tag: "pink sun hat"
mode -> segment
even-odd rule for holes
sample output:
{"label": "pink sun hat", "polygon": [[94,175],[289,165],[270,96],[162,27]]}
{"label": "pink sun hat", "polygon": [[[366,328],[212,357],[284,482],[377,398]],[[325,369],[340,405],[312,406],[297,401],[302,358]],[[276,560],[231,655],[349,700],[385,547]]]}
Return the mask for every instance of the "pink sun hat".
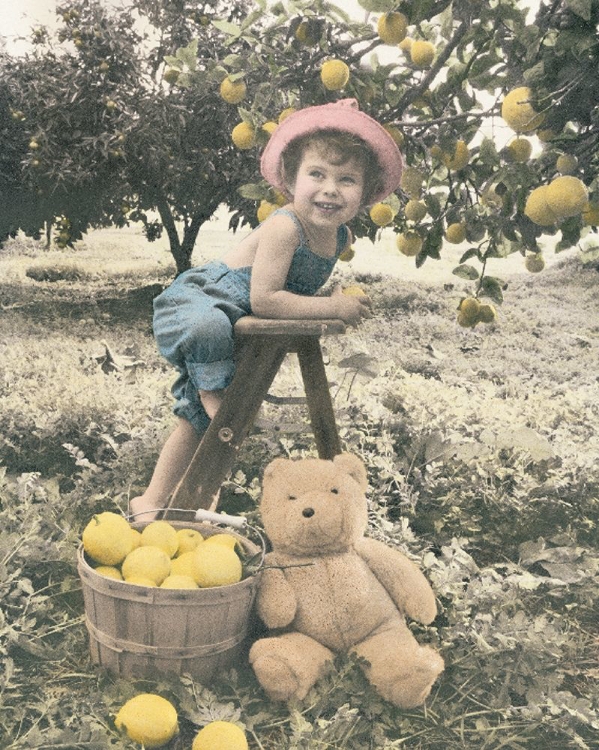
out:
{"label": "pink sun hat", "polygon": [[334,130],[348,132],[361,138],[375,153],[382,171],[383,188],[372,197],[371,204],[382,200],[399,187],[403,166],[403,159],[396,143],[386,130],[370,116],[359,110],[357,101],[353,99],[344,99],[332,103],[304,108],[293,113],[283,120],[273,132],[262,154],[261,161],[261,173],[269,183],[283,192],[287,192],[282,169],[282,154],[292,141],[299,137],[325,130]]}

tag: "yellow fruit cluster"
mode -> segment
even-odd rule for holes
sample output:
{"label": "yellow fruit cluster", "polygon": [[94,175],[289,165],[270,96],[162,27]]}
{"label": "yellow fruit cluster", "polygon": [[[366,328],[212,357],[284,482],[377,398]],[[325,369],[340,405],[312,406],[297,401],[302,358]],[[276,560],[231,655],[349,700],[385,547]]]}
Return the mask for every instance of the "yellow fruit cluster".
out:
{"label": "yellow fruit cluster", "polygon": [[542,226],[551,226],[563,219],[582,214],[589,205],[587,188],[579,178],[569,175],[561,175],[547,185],[542,185],[534,189],[529,195],[526,202],[524,212],[535,224]]}
{"label": "yellow fruit cluster", "polygon": [[496,311],[493,305],[489,304],[481,304],[477,298],[473,297],[466,297],[459,303],[457,321],[460,326],[468,328],[474,328],[479,322],[488,324],[494,321],[496,317]]}
{"label": "yellow fruit cluster", "polygon": [[[128,700],[119,710],[115,718],[115,727],[127,735],[129,739],[147,748],[161,748],[168,744],[179,732],[178,715],[175,707],[170,701],[159,695],[152,693],[141,693]],[[217,720],[209,723],[198,732],[192,744],[192,750],[248,750],[248,744],[244,730],[229,721]]]}
{"label": "yellow fruit cluster", "polygon": [[98,574],[128,583],[150,587],[158,587],[176,589],[191,589],[230,585],[241,580],[243,573],[242,562],[236,551],[238,540],[232,534],[220,533],[203,538],[197,529],[189,528],[177,529],[165,520],[152,521],[140,532],[133,528],[125,518],[115,513],[105,512],[93,517],[84,530],[82,537],[83,549]]}

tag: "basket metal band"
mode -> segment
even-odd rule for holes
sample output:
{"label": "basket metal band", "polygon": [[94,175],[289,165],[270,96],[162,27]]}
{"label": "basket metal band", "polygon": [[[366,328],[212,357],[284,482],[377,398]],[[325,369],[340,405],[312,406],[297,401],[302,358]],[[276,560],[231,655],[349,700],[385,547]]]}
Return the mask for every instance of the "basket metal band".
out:
{"label": "basket metal band", "polygon": [[125,652],[168,659],[178,658],[185,659],[217,654],[231,649],[242,643],[246,636],[246,632],[239,633],[228,639],[219,643],[182,647],[153,646],[115,638],[97,628],[86,615],[85,623],[90,634],[95,640],[115,652],[120,653]]}

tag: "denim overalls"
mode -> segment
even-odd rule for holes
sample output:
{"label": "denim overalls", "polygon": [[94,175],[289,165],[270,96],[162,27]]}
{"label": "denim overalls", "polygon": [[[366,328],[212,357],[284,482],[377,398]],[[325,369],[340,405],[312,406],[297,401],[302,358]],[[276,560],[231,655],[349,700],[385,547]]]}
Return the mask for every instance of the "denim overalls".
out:
{"label": "denim overalls", "polygon": [[[223,261],[213,261],[180,274],[169,287],[154,300],[154,333],[160,353],[178,370],[179,375],[171,390],[175,399],[174,413],[188,420],[201,435],[211,423],[199,399],[198,390],[217,390],[225,388],[231,382],[234,372],[234,347],[233,326],[240,317],[251,314],[250,296],[251,266],[231,269]],[[310,251],[303,228],[295,214],[285,209],[280,209],[272,215],[280,213],[290,216],[298,228],[300,242],[294,253],[285,285],[285,290],[302,295],[314,295],[328,279],[340,254],[346,246],[349,234],[346,226],[342,225],[338,231],[335,257],[325,258]]]}

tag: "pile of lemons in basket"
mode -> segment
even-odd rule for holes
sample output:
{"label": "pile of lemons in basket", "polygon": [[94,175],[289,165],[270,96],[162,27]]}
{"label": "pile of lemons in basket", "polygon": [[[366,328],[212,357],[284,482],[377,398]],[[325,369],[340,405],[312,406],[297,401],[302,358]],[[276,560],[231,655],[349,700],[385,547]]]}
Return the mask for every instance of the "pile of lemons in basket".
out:
{"label": "pile of lemons in basket", "polygon": [[140,531],[132,526],[127,519],[116,513],[107,511],[95,515],[83,530],[82,543],[84,552],[98,574],[137,585],[175,589],[193,589],[229,585],[239,582],[243,575],[243,565],[238,550],[242,552],[237,537],[226,533],[214,533],[205,537],[195,528],[176,528],[166,520],[151,521]]}

